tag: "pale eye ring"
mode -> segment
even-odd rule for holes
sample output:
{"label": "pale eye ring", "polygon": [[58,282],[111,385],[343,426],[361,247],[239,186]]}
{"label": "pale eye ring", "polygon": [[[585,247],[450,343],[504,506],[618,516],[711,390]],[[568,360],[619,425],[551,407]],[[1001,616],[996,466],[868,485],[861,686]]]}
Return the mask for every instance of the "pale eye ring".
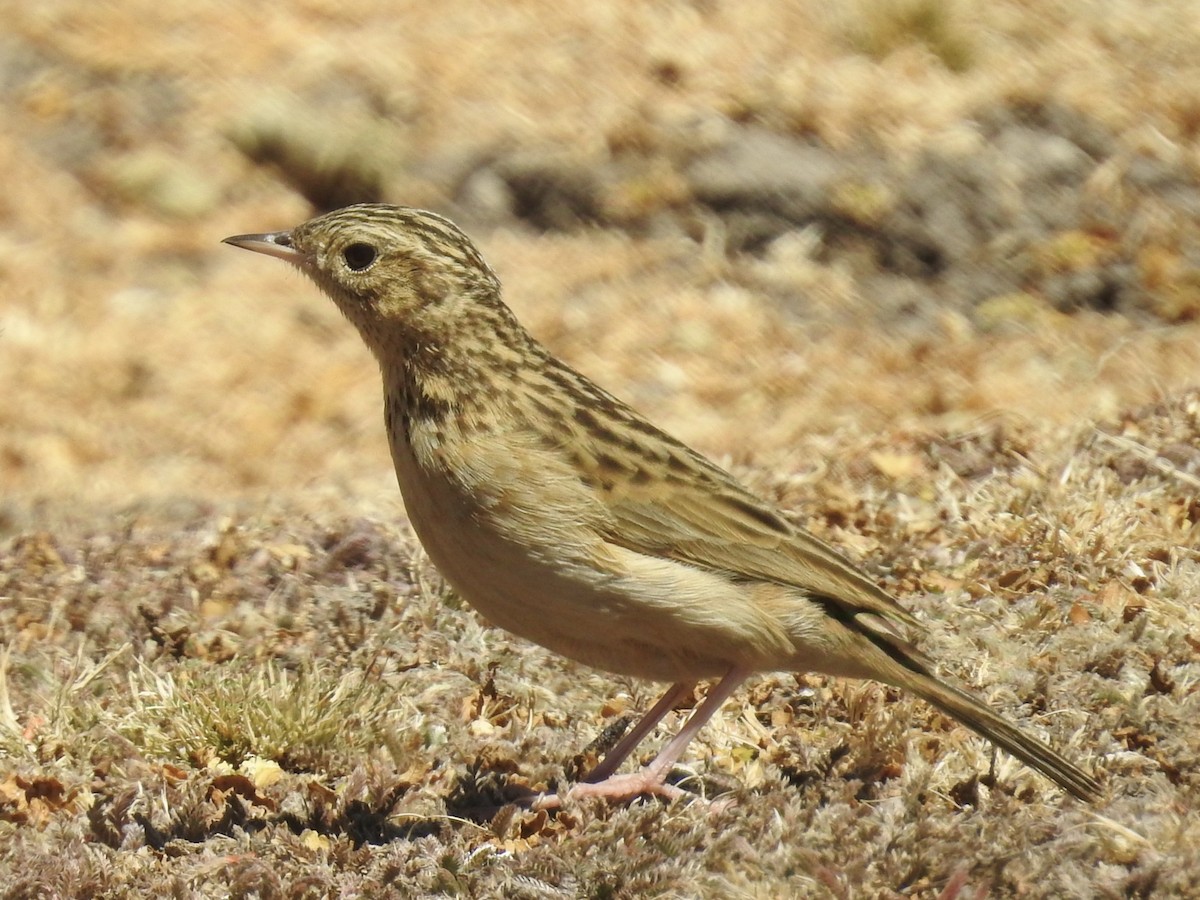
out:
{"label": "pale eye ring", "polygon": [[372,245],[362,242],[357,242],[347,245],[342,251],[342,257],[347,267],[351,270],[357,272],[364,271],[372,265],[377,257],[377,251]]}

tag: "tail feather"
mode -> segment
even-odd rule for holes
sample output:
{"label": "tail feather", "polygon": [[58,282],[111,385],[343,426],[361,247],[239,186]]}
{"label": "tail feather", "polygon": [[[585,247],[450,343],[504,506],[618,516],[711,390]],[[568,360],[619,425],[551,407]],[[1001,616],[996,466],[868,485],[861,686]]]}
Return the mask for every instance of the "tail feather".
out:
{"label": "tail feather", "polygon": [[[1024,732],[968,693],[943,681],[934,674],[933,662],[877,616],[855,614],[843,617],[857,645],[860,674],[912,692],[1043,774],[1076,798],[1087,801],[1097,798],[1101,792],[1100,783],[1043,742]],[[873,646],[869,651],[866,642]]]}
{"label": "tail feather", "polygon": [[927,674],[910,672],[912,676],[904,686],[940,710],[948,714],[1049,778],[1073,796],[1081,800],[1088,801],[1096,799],[1101,793],[1101,786],[1095,779],[1043,742],[1027,734],[968,694]]}

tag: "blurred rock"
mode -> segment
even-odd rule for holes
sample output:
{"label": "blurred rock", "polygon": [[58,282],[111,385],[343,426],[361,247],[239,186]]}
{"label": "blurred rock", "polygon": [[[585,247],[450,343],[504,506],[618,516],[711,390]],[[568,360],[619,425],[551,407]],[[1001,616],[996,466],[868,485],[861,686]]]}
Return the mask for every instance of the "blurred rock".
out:
{"label": "blurred rock", "polygon": [[317,110],[295,104],[277,109],[261,109],[246,117],[230,130],[229,138],[253,162],[269,166],[309,201],[318,211],[326,211],[355,203],[384,201],[384,173],[399,157],[399,136],[388,132],[386,124],[368,118],[329,122]]}
{"label": "blurred rock", "polygon": [[732,131],[729,139],[721,146],[694,161],[686,171],[695,199],[719,211],[731,209],[759,209],[796,223],[813,218],[828,206],[829,198],[836,183],[850,174],[848,162],[832,150],[769,132],[759,127],[751,126]]}
{"label": "blurred rock", "polygon": [[[643,234],[669,219],[698,238],[717,217],[726,253],[763,255],[781,235],[816,228],[819,261],[847,264],[865,290],[880,289],[879,312],[928,307],[928,301],[971,310],[995,297],[1030,296],[1059,311],[1148,312],[1174,321],[1189,318],[1195,305],[1175,286],[1196,270],[1198,252],[1178,252],[1171,218],[1194,220],[1200,208],[1200,185],[1179,159],[1131,152],[1103,124],[1061,104],[1022,100],[980,110],[974,118],[979,134],[975,144],[927,148],[911,160],[892,159],[873,146],[842,153],[816,142],[730,121],[705,130],[705,140],[681,141],[677,129],[626,126],[613,138],[610,159],[582,160],[564,151],[508,150],[491,155],[448,189],[468,215],[494,223],[507,215],[548,231],[601,225]],[[1138,216],[1156,227],[1128,229]],[[995,305],[979,321],[994,324]],[[1156,262],[1152,274],[1142,271],[1148,258]]]}
{"label": "blurred rock", "polygon": [[197,218],[211,212],[222,199],[219,190],[205,174],[165,149],[147,148],[142,150],[108,159],[101,166],[97,174],[99,181],[125,202],[147,208],[161,215],[177,218]]}

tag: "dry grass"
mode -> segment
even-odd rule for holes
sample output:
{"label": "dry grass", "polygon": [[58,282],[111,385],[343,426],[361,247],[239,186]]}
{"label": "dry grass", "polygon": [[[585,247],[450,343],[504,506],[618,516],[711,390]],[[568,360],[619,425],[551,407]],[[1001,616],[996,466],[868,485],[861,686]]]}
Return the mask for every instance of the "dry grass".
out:
{"label": "dry grass", "polygon": [[[233,13],[222,3],[35,4],[10,11],[0,47],[0,162],[7,176],[0,225],[0,793],[0,891],[5,896],[718,896],[1184,896],[1200,878],[1195,858],[1200,659],[1200,432],[1197,222],[1185,212],[1200,166],[1200,25],[1194,3],[961,4],[885,0],[827,13],[823,4],[510,4],[484,18],[474,4],[308,3]],[[785,674],[766,677],[736,697],[688,752],[683,785],[736,803],[582,808],[554,816],[480,810],[585,769],[605,728],[652,703],[654,687],[586,671],[488,628],[441,585],[408,531],[383,444],[377,377],[356,336],[300,278],[218,246],[222,235],[290,226],[311,212],[299,190],[335,197],[349,172],[389,199],[458,211],[502,277],[515,310],[558,353],[739,474],[869,566],[923,618],[946,669],[1100,774],[1109,796],[1084,808],[915,701],[879,687]],[[907,306],[882,302],[874,260],[826,253],[819,229],[799,229],[757,253],[726,252],[724,224],[691,206],[676,160],[714,121],[751,122],[849,153],[875,146],[902,167],[931,148],[972,155],[979,111],[1050,102],[1074,109],[1116,146],[1084,191],[1124,213],[1119,233],[1073,226],[1030,241],[1023,258],[1034,275],[1075,274],[1124,245],[1149,301],[1132,314],[1060,308],[1035,291],[997,296],[972,309],[930,290]],[[538,232],[455,189],[482,159],[515,148],[559,155],[586,169],[641,156],[653,162],[608,193],[622,228]],[[872,180],[842,187],[837,208],[868,226],[895,198]],[[283,155],[252,142],[282,128]]]}

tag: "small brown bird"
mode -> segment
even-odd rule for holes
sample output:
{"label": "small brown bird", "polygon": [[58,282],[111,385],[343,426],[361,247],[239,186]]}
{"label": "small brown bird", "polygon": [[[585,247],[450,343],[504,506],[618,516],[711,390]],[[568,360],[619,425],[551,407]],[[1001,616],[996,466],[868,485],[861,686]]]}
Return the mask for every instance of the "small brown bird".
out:
{"label": "small brown bird", "polygon": [[[912,692],[1016,756],[1080,799],[1094,799],[1101,789],[1091,776],[963,691],[942,681],[906,635],[921,634],[920,622],[838,552],[791,523],[776,508],[747,491],[727,472],[651,424],[634,410],[555,358],[522,327],[502,300],[500,282],[468,238],[447,219],[418,209],[372,204],[339,209],[284,232],[229,237],[226,243],[285,259],[313,279],[357,328],[382,369],[387,436],[406,509],[422,545],[448,582],[490,622],[570,658],[610,672],[669,682],[673,686],[588,777],[564,796],[627,799],[643,794],[681,795],[664,780],[694,735],[747,677],[756,671],[810,671],[880,681]],[[634,774],[616,775],[619,765],[699,680],[720,679],[680,731],[648,766]],[[554,794],[537,802],[545,808],[561,802]]]}

